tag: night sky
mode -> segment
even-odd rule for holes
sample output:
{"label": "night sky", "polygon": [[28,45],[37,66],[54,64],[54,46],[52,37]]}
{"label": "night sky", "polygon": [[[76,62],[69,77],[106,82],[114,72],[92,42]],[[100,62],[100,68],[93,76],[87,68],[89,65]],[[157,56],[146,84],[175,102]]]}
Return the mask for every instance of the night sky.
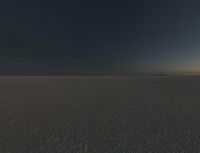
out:
{"label": "night sky", "polygon": [[1,0],[0,7],[0,74],[99,74],[133,74],[155,72],[155,73],[182,72],[186,73],[191,72],[196,73],[200,72],[200,1],[170,0],[140,0],[136,1],[132,0],[128,1],[124,0],[64,0],[60,1],[46,0],[19,0],[15,1]]}

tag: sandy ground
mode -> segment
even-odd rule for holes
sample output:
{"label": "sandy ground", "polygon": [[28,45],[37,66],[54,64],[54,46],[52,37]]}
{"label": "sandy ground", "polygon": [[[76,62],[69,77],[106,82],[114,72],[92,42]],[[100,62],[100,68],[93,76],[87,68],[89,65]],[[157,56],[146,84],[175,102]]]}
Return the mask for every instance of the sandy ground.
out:
{"label": "sandy ground", "polygon": [[200,78],[196,77],[0,77],[0,153],[200,153]]}

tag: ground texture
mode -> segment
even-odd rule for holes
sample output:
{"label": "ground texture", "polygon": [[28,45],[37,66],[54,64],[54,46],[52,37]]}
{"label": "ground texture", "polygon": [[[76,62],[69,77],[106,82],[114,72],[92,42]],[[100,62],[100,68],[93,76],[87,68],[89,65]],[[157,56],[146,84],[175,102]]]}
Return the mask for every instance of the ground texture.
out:
{"label": "ground texture", "polygon": [[0,77],[0,153],[200,153],[200,78],[196,77]]}

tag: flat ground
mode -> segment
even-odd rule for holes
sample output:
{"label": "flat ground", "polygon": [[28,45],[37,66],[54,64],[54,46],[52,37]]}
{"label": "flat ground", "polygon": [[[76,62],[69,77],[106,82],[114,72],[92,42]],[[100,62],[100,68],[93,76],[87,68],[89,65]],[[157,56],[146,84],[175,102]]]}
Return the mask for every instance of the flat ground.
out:
{"label": "flat ground", "polygon": [[105,77],[0,77],[0,153],[200,153],[200,78],[196,77]]}

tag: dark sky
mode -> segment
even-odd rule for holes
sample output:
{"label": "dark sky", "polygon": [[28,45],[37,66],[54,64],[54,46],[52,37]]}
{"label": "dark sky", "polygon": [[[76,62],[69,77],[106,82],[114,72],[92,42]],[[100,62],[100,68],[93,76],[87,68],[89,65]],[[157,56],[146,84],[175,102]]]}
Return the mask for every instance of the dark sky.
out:
{"label": "dark sky", "polygon": [[132,0],[101,0],[97,1],[93,0],[19,0],[15,1],[3,0],[0,3],[0,74],[64,74],[105,73],[128,73],[178,71],[200,71],[200,1],[168,0],[140,0],[136,1]]}

